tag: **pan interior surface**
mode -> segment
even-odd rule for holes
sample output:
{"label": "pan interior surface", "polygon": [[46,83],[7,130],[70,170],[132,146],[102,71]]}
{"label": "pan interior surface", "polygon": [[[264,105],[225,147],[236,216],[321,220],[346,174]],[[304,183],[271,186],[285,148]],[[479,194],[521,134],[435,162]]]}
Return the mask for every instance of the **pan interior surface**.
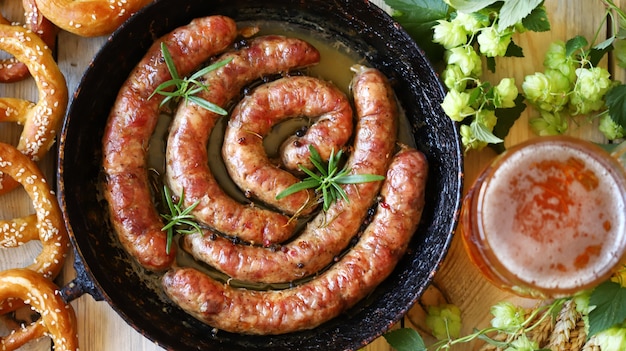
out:
{"label": "pan interior surface", "polygon": [[[456,223],[460,204],[462,181],[462,154],[457,127],[445,115],[439,105],[443,98],[443,89],[432,68],[421,51],[404,31],[383,11],[366,1],[295,1],[271,1],[232,0],[224,1],[190,0],[158,0],[135,15],[107,41],[85,74],[70,106],[60,139],[58,186],[58,195],[77,255],[75,266],[85,270],[102,297],[131,325],[147,337],[167,349],[186,350],[353,350],[362,347],[381,335],[403,316],[426,288],[447,252]],[[137,267],[120,246],[108,221],[107,205],[98,192],[102,180],[102,136],[108,115],[121,85],[155,39],[194,18],[214,14],[226,15],[241,23],[282,22],[289,28],[297,28],[320,40],[343,46],[389,77],[408,122],[408,129],[416,147],[426,154],[429,162],[429,180],[422,220],[406,254],[390,277],[364,301],[346,313],[314,329],[276,336],[255,336],[234,334],[216,330],[198,321],[169,302],[161,293],[158,274],[148,273]]]}

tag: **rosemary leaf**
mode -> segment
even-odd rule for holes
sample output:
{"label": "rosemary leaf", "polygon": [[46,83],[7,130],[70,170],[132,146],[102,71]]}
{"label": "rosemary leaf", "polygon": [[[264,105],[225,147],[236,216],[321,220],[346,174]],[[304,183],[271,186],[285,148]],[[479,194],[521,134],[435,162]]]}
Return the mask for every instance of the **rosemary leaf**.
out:
{"label": "rosemary leaf", "polygon": [[338,178],[334,181],[339,184],[354,184],[370,182],[385,180],[385,177],[380,175],[366,174],[353,174],[351,175],[346,175]]}
{"label": "rosemary leaf", "polygon": [[195,96],[190,96],[189,95],[188,100],[193,102],[200,106],[201,107],[214,113],[221,115],[226,115],[227,111],[217,105],[210,102],[206,100],[199,98]]}
{"label": "rosemary leaf", "polygon": [[161,214],[162,218],[167,221],[160,231],[165,231],[167,236],[166,245],[166,253],[169,254],[171,249],[171,245],[173,238],[176,233],[185,235],[195,233],[203,233],[199,225],[195,220],[195,216],[191,213],[199,203],[200,199],[184,209],[184,189],[177,203],[173,201],[169,188],[166,185],[163,189],[163,199],[169,210],[169,214]]}
{"label": "rosemary leaf", "polygon": [[231,58],[216,62],[195,72],[191,77],[187,78],[181,79],[166,45],[161,42],[161,49],[164,60],[172,79],[162,83],[157,86],[148,99],[158,94],[166,97],[160,102],[160,107],[174,100],[182,99],[186,101],[191,101],[197,104],[201,107],[219,115],[226,115],[227,111],[213,103],[201,98],[195,95],[203,91],[208,91],[208,86],[202,82],[202,76],[229,63],[233,59]]}
{"label": "rosemary leaf", "polygon": [[174,80],[178,80],[179,76],[176,68],[170,53],[165,43],[161,42],[160,46],[163,57],[170,74]]}
{"label": "rosemary leaf", "polygon": [[335,154],[333,149],[327,163],[323,161],[318,151],[313,146],[309,146],[310,154],[310,159],[315,168],[315,172],[302,167],[299,168],[308,175],[308,177],[280,192],[275,199],[280,199],[299,191],[314,188],[317,193],[321,194],[324,212],[331,206],[331,204],[341,199],[349,203],[347,194],[340,184],[354,184],[377,181],[385,179],[384,176],[368,174],[349,174],[350,170],[346,168],[339,169],[339,165],[343,154],[341,149]]}

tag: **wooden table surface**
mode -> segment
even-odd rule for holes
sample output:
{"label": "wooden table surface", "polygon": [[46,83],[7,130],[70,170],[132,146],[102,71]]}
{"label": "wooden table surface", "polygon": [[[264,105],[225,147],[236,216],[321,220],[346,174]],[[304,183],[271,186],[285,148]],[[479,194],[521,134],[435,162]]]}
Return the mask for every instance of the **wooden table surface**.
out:
{"label": "wooden table surface", "polygon": [[[515,77],[519,88],[524,76],[542,69],[543,56],[549,43],[558,40],[566,40],[579,33],[592,39],[603,17],[604,9],[599,0],[545,0],[552,27],[552,31],[545,33],[528,33],[515,38],[516,43],[523,47],[526,56],[522,59],[516,58],[498,59],[498,73],[487,79],[497,83],[500,77]],[[469,262],[460,241],[460,236],[455,236],[449,253],[440,270],[435,277],[435,282],[444,292],[450,301],[461,308],[463,321],[463,333],[469,333],[474,328],[487,326],[490,320],[489,307],[497,301],[508,299],[524,305],[533,305],[535,301],[520,299],[503,292],[486,282]],[[94,301],[88,294],[72,302],[77,315],[80,346],[83,351],[156,351],[162,349],[126,324],[107,303]],[[66,78],[70,94],[75,90],[84,71],[106,38],[84,38],[65,32],[60,32],[58,43],[58,63]],[[11,218],[31,213],[30,201],[24,193],[19,190],[3,196],[0,202],[0,218]],[[39,246],[35,243],[19,249],[0,250],[0,269],[27,265],[38,252]],[[479,152],[468,152],[465,161],[465,188],[469,187],[477,174],[495,155],[489,148]],[[527,109],[515,125],[504,143],[509,146],[535,136],[528,127],[528,118],[534,111]],[[36,89],[32,81],[16,84],[0,85],[0,96],[37,99]],[[15,143],[21,131],[19,127],[0,122],[0,141]],[[602,141],[602,137],[592,126],[582,126],[572,129],[569,133],[589,140]],[[19,20],[20,2],[4,0],[1,4],[3,14],[18,14],[15,20]],[[364,349],[368,351],[388,351],[392,348],[380,337]],[[64,284],[73,278],[72,258],[68,258],[65,269],[58,284]],[[52,156],[48,156],[39,164],[51,180],[54,173]],[[50,350],[50,340],[44,340],[23,349],[29,350]],[[610,68],[615,78],[625,81],[624,70]],[[372,1],[384,7],[382,0]],[[469,346],[465,345],[458,350],[469,350]],[[606,59],[603,64],[609,65]]]}

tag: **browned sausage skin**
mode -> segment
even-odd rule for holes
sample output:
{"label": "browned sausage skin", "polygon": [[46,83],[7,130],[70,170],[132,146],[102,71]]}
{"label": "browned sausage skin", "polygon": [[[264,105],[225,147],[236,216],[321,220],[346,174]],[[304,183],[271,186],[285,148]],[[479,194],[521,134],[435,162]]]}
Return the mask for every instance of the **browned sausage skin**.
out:
{"label": "browned sausage skin", "polygon": [[[245,281],[271,283],[290,282],[314,274],[332,262],[336,256],[349,245],[350,241],[357,233],[360,226],[380,189],[381,181],[343,186],[350,201],[338,201],[332,204],[329,209],[316,215],[296,238],[277,249],[239,245],[218,236],[194,234],[185,236],[182,246],[197,259],[206,263],[225,273],[235,279]],[[378,70],[359,66],[352,81],[357,119],[353,150],[347,161],[347,166],[353,174],[369,174],[384,175],[386,171],[395,146],[397,130],[398,109],[392,89],[384,75]]]}
{"label": "browned sausage skin", "polygon": [[[307,97],[303,97],[307,102],[307,106],[314,103],[307,100],[314,97],[322,100],[316,104],[323,105],[327,105],[333,109],[319,118],[307,129],[305,134],[301,136],[297,134],[291,136],[286,139],[281,146],[280,151],[281,163],[285,168],[294,172],[301,173],[299,167],[300,166],[310,169],[315,169],[310,159],[310,154],[309,145],[315,146],[320,155],[323,160],[328,160],[332,151],[337,152],[348,140],[353,126],[352,109],[344,106],[344,101],[339,98],[336,94],[326,94],[321,96],[318,94],[311,94]],[[348,110],[350,114],[350,120],[347,115]]]}
{"label": "browned sausage skin", "polygon": [[[168,140],[166,155],[167,176],[170,186],[175,194],[181,195],[184,189],[186,207],[199,201],[193,212],[197,219],[219,232],[246,241],[267,246],[273,243],[281,242],[293,235],[295,224],[287,215],[240,203],[225,193],[214,177],[208,163],[207,144],[211,132],[220,116],[204,109],[193,103],[187,103],[180,106],[174,118]],[[200,96],[207,100],[222,106],[237,97],[246,85],[267,75],[287,72],[294,69],[303,68],[319,62],[319,52],[307,42],[299,39],[273,35],[255,38],[245,48],[219,56],[218,60],[233,58],[228,64],[207,74],[203,78],[209,89]]]}
{"label": "browned sausage skin", "polygon": [[[280,199],[276,198],[279,193],[300,180],[296,177],[272,163],[265,152],[263,141],[274,125],[288,118],[299,117],[308,118],[312,124],[304,135],[288,142],[287,158],[292,163],[310,167],[308,146],[314,146],[323,158],[327,160],[332,151],[338,152],[351,136],[353,125],[352,109],[347,96],[331,83],[307,76],[295,76],[280,79],[260,86],[242,100],[233,111],[226,130],[222,151],[226,167],[233,181],[246,193],[286,213],[293,214],[307,214],[315,207],[307,205],[315,203],[313,191],[301,191]],[[307,162],[299,160],[306,155]]]}
{"label": "browned sausage skin", "polygon": [[161,231],[163,224],[152,202],[148,179],[146,160],[147,149],[158,118],[159,105],[163,97],[158,95],[149,98],[159,84],[171,79],[170,73],[163,59],[160,47],[161,42],[165,43],[171,54],[180,75],[185,76],[209,58],[228,48],[234,40],[237,34],[236,24],[232,19],[221,16],[213,16],[193,20],[190,24],[180,27],[156,41],[133,71],[122,87],[110,114],[103,139],[103,164],[106,177],[105,196],[109,204],[111,221],[124,247],[144,267],[151,270],[163,270],[170,266],[174,258],[174,249],[167,255],[166,250],[166,234]]}
{"label": "browned sausage skin", "polygon": [[417,150],[405,148],[394,158],[381,191],[382,199],[372,220],[354,247],[337,263],[328,270],[312,280],[296,287],[283,290],[259,291],[239,289],[223,284],[192,268],[180,268],[167,272],[163,279],[164,290],[172,300],[193,316],[214,327],[231,332],[247,334],[280,334],[313,328],[345,311],[367,295],[388,276],[404,253],[412,235],[417,228],[424,205],[424,193],[427,174],[427,163],[423,154]]}

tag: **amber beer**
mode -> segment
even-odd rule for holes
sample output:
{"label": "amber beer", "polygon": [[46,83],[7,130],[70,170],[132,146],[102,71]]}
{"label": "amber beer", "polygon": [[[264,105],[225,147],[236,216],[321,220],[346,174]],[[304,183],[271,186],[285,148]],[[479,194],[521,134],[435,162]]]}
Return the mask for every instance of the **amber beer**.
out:
{"label": "amber beer", "polygon": [[617,159],[596,145],[569,137],[540,137],[514,147],[498,157],[478,178],[464,200],[460,227],[467,252],[474,263],[494,284],[523,296],[542,297],[557,297],[570,295],[580,290],[595,286],[607,278],[621,265],[626,246],[626,174]]}

